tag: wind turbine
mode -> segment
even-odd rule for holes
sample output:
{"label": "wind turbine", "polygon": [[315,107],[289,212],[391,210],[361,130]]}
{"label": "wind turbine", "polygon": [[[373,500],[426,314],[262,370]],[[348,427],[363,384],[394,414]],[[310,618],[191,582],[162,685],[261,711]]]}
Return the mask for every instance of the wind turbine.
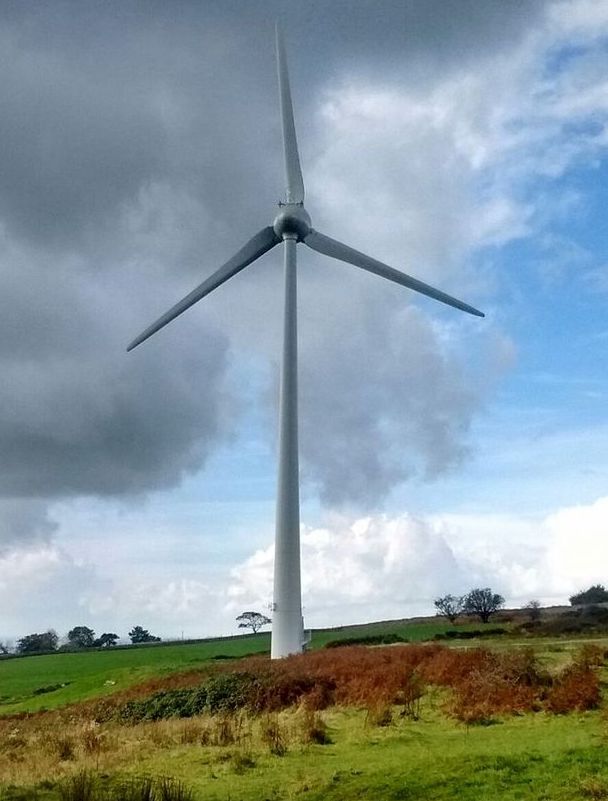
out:
{"label": "wind turbine", "polygon": [[284,43],[278,25],[276,35],[276,52],[286,180],[286,200],[278,203],[279,209],[272,225],[264,228],[256,234],[228,261],[150,326],[130,344],[127,350],[132,350],[189,308],[281,242],[284,246],[284,315],[279,417],[278,474],[275,544],[273,619],[271,657],[278,658],[301,652],[304,646],[304,637],[301,598],[297,382],[297,304],[296,245],[302,243],[322,254],[356,266],[458,309],[480,317],[485,315],[471,306],[313,229],[310,217],[304,206],[304,187],[299,158]]}

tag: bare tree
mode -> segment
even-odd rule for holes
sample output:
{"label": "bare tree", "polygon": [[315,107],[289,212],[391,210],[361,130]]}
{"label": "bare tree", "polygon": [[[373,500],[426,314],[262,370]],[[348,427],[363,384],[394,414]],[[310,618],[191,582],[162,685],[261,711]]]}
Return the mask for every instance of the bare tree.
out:
{"label": "bare tree", "polygon": [[529,620],[532,622],[538,621],[541,616],[541,602],[535,599],[531,599],[524,607],[524,608],[528,615]]}
{"label": "bare tree", "polygon": [[448,618],[451,623],[454,623],[458,616],[463,610],[463,598],[449,594],[434,601],[434,605],[437,610],[437,615],[442,615]]}
{"label": "bare tree", "polygon": [[483,623],[487,623],[491,615],[493,614],[504,605],[504,599],[501,595],[492,592],[491,588],[477,588],[471,590],[464,599],[463,604],[463,611],[469,614],[478,615]]}

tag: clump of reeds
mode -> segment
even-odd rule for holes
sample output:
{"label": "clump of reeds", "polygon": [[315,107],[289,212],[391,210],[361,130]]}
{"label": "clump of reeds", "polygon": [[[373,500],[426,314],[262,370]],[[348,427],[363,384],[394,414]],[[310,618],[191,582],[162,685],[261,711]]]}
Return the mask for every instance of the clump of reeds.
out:
{"label": "clump of reeds", "polygon": [[270,753],[276,756],[284,756],[287,752],[288,748],[287,743],[287,735],[285,729],[276,713],[268,713],[261,718],[260,725],[260,737],[262,742],[267,746]]}

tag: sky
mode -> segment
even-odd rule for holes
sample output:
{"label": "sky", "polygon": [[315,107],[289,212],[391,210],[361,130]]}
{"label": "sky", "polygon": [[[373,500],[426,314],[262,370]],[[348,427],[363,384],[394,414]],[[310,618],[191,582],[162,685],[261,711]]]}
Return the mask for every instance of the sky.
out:
{"label": "sky", "polygon": [[602,0],[398,0],[144,2],[4,2],[0,9],[0,640],[54,628],[63,636],[76,624],[125,635],[138,624],[167,639],[234,634],[237,614],[250,609],[266,612],[271,601],[282,280],[281,248],[274,249],[130,354],[125,345],[273,220],[284,185],[274,46],[275,20],[284,28],[308,210],[315,228],[484,310],[485,319],[473,318],[362,271],[298,247],[303,601],[306,626],[320,627],[433,613],[433,598],[489,585],[512,605],[565,603],[573,592],[608,580],[608,223],[608,5]]}

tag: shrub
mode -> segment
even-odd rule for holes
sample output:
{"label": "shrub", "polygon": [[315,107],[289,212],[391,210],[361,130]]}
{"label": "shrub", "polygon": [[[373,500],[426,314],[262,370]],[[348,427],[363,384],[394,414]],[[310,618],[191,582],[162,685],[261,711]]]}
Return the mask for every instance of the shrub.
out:
{"label": "shrub", "polygon": [[154,721],[174,717],[191,717],[202,713],[207,707],[208,699],[206,686],[193,689],[182,689],[163,691],[158,692],[146,699],[128,701],[119,709],[118,718],[124,722]]}
{"label": "shrub", "polygon": [[598,675],[590,667],[575,663],[564,670],[549,691],[546,704],[548,709],[557,714],[562,714],[574,710],[583,711],[598,708],[600,701],[600,684]]}
{"label": "shrub", "polygon": [[257,686],[257,679],[249,673],[239,673],[235,672],[218,675],[210,678],[204,686],[205,703],[203,708],[212,713],[223,711],[235,711],[244,707],[252,702]]}
{"label": "shrub", "polygon": [[593,667],[601,667],[604,663],[606,656],[604,649],[596,644],[591,643],[587,643],[582,645],[579,651],[575,656],[574,662],[582,667],[590,668]]}
{"label": "shrub", "polygon": [[543,635],[555,635],[597,632],[604,633],[608,630],[608,607],[594,605],[587,605],[580,608],[564,612],[557,616],[545,620],[524,622],[520,629]]}

